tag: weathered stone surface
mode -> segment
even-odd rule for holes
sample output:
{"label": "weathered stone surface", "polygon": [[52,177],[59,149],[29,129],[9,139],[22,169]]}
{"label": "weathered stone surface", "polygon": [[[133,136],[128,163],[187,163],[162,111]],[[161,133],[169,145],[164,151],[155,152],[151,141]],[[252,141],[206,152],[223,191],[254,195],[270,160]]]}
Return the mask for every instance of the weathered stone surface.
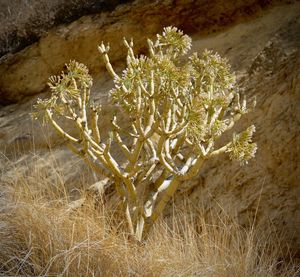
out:
{"label": "weathered stone surface", "polygon": [[53,0],[49,1],[45,0],[13,0],[15,1],[0,0],[0,58],[7,53],[14,53],[23,49],[27,46],[37,41],[41,36],[46,34],[49,29],[60,24],[69,23],[87,14],[98,13],[113,10],[117,5],[128,2],[130,0]]}
{"label": "weathered stone surface", "polygon": [[[113,12],[83,18],[69,25],[63,26],[50,32],[37,43],[3,61],[0,67],[0,87],[1,102],[17,101],[23,97],[42,92],[49,75],[60,71],[64,63],[71,59],[76,59],[87,64],[95,78],[94,92],[96,98],[107,104],[107,92],[112,83],[106,74],[102,72],[103,67],[96,48],[102,40],[111,43],[112,49],[111,54],[115,64],[121,71],[123,53],[122,36],[133,37],[140,52],[146,51],[144,36],[152,36],[161,30],[162,25],[177,25],[192,35],[194,43],[194,51],[201,51],[205,48],[211,48],[227,56],[238,74],[240,80],[246,87],[245,94],[249,97],[257,96],[257,108],[239,123],[235,132],[253,123],[258,127],[255,136],[259,148],[255,159],[245,166],[230,162],[225,155],[206,164],[198,177],[190,183],[181,186],[179,195],[176,199],[180,202],[180,195],[188,194],[195,205],[200,205],[207,210],[222,208],[229,214],[234,215],[241,224],[247,225],[255,218],[258,225],[263,226],[273,224],[276,229],[285,231],[293,250],[300,250],[299,212],[300,204],[299,164],[300,142],[299,138],[300,124],[299,106],[300,102],[300,80],[299,76],[300,60],[300,18],[300,3],[286,4],[261,13],[258,17],[244,21],[245,11],[243,4],[255,1],[236,1],[236,6],[229,4],[216,9],[215,4],[222,1],[211,1],[209,5],[192,1],[179,1],[175,6],[173,1],[165,1],[142,4],[137,1],[130,5],[120,7]],[[0,109],[0,147],[1,153],[20,164],[30,165],[34,162],[31,158],[39,154],[41,159],[46,160],[51,156],[62,159],[61,168],[68,183],[73,182],[79,173],[75,171],[73,165],[80,165],[79,161],[63,147],[62,142],[52,129],[48,131],[42,130],[37,122],[32,122],[28,114],[37,95],[12,105],[8,105]],[[6,163],[2,162],[2,181],[11,178]],[[221,30],[223,23],[235,21],[235,25]],[[109,118],[111,108],[107,105],[104,118]],[[221,21],[220,14],[222,10],[227,11]],[[212,26],[218,27],[218,32],[212,33]],[[48,150],[51,145],[52,152]]]}
{"label": "weathered stone surface", "polygon": [[125,36],[134,38],[137,49],[141,52],[145,51],[144,39],[161,31],[162,27],[172,25],[179,27],[188,33],[206,34],[214,32],[235,22],[244,20],[252,15],[257,14],[273,3],[283,1],[260,1],[256,0],[238,1],[225,1],[221,0],[209,1],[157,1],[141,0],[125,5],[120,5],[112,12],[104,12],[97,15],[84,17],[66,26],[61,26],[50,31],[35,44],[13,55],[3,57],[0,66],[0,105],[18,101],[26,96],[37,94],[45,88],[46,81],[50,74],[57,74],[65,63],[71,59],[75,59],[88,65],[92,73],[99,72],[101,64],[97,50],[97,45],[103,40],[111,43],[111,59],[116,62],[124,56],[123,46],[121,38]]}
{"label": "weathered stone surface", "polygon": [[223,208],[228,214],[236,216],[238,222],[246,226],[255,222],[262,227],[269,224],[284,232],[289,239],[293,238],[291,244],[294,249],[300,249],[300,185],[299,181],[300,149],[300,114],[299,110],[300,100],[300,17],[293,18],[281,27],[267,43],[263,49],[250,64],[244,75],[245,80],[248,84],[246,91],[248,98],[255,95],[257,99],[257,106],[255,110],[241,121],[237,129],[245,128],[252,122],[256,125],[257,131],[255,135],[255,139],[258,145],[258,151],[255,159],[245,166],[240,167],[238,163],[232,163],[225,155],[213,161],[209,161],[202,170],[200,179],[195,180],[193,185],[189,185],[182,189],[183,193],[190,195],[192,202],[203,207],[207,210]]}

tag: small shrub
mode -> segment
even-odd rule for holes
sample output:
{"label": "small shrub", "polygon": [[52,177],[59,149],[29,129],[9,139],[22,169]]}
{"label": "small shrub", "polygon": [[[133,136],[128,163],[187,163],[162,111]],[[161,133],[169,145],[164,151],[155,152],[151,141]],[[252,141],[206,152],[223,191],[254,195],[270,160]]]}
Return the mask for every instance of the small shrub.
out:
{"label": "small shrub", "polygon": [[[98,47],[107,69],[114,81],[114,87],[109,91],[113,102],[121,112],[112,116],[108,139],[104,141],[98,123],[101,118],[101,107],[91,103],[90,94],[92,79],[85,65],[72,61],[67,66],[67,71],[58,76],[51,77],[49,85],[53,95],[48,99],[37,101],[36,108],[38,112],[34,114],[35,118],[42,113],[46,119],[68,143],[71,150],[80,157],[97,173],[111,180],[120,199],[127,219],[130,233],[140,240],[145,236],[181,183],[196,176],[206,160],[225,152],[229,153],[230,158],[239,160],[243,164],[253,157],[256,151],[256,144],[251,142],[255,127],[251,126],[239,134],[234,134],[231,141],[220,147],[215,146],[223,133],[231,129],[241,116],[249,111],[245,100],[241,101],[236,85],[235,74],[231,72],[227,60],[207,50],[201,55],[194,53],[187,59],[183,59],[191,47],[191,38],[174,27],[166,27],[162,35],[157,35],[157,41],[148,40],[149,57],[134,55],[133,42],[124,41],[127,51],[127,67],[120,76],[114,70],[108,57],[109,47],[102,44]],[[73,136],[59,125],[61,118],[75,126],[78,131],[78,136]],[[117,146],[123,155],[123,159],[116,158],[111,150]],[[122,127],[120,123],[121,116],[129,122],[129,127]]]}

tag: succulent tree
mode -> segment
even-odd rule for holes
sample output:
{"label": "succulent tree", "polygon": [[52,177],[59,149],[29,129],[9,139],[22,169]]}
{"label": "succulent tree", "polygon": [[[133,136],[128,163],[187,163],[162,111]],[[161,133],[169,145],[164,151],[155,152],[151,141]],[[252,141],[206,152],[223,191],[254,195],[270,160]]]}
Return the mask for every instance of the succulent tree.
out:
{"label": "succulent tree", "polygon": [[[103,139],[99,125],[101,118],[101,107],[92,103],[90,96],[92,80],[85,65],[72,61],[67,66],[67,70],[59,76],[50,77],[51,98],[37,101],[36,108],[68,143],[71,150],[85,161],[96,173],[111,180],[118,195],[122,201],[130,232],[139,240],[145,236],[152,225],[160,215],[180,184],[196,176],[206,160],[225,152],[229,153],[230,159],[237,159],[243,164],[253,157],[256,151],[256,144],[251,142],[255,127],[251,126],[239,134],[233,134],[232,140],[222,144],[221,135],[231,129],[241,116],[249,111],[245,100],[241,100],[236,84],[235,74],[231,72],[227,60],[212,52],[207,50],[200,55],[196,53],[187,58],[185,56],[191,47],[191,38],[174,27],[166,27],[161,35],[157,35],[156,41],[148,40],[149,56],[138,56],[134,53],[133,42],[123,41],[127,50],[127,67],[119,76],[113,68],[108,57],[109,47],[102,44],[98,46],[107,70],[113,79],[114,86],[109,93],[112,101],[120,112],[112,116],[110,130],[105,130],[107,139]],[[61,120],[67,121],[77,129],[77,136],[68,133],[60,124]],[[115,157],[116,147],[123,157]],[[128,124],[121,123],[124,117]]]}

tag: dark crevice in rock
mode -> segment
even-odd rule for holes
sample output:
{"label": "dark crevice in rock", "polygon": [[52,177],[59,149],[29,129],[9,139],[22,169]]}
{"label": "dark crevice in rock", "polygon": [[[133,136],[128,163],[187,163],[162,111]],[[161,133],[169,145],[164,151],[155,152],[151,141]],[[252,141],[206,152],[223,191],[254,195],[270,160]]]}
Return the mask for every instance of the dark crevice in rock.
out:
{"label": "dark crevice in rock", "polygon": [[112,11],[120,4],[131,2],[134,0],[71,0],[73,1],[57,0],[50,1],[42,0],[12,1],[0,0],[0,58],[9,53],[15,53],[23,49],[27,46],[39,40],[39,38],[51,28],[58,25],[72,22],[85,15],[93,14],[103,12]]}

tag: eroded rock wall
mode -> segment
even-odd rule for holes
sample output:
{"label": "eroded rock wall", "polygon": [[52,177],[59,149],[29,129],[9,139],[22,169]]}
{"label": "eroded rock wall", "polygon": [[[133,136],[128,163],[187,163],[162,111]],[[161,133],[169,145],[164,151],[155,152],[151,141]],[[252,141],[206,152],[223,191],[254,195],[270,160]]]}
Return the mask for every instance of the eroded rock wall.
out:
{"label": "eroded rock wall", "polygon": [[49,1],[45,0],[13,0],[15,1],[0,0],[0,58],[9,53],[15,53],[36,42],[41,36],[46,34],[48,30],[58,25],[74,21],[86,14],[98,13],[108,11],[112,11],[117,5],[131,1],[127,0],[53,0]]}
{"label": "eroded rock wall", "polygon": [[140,0],[129,4],[117,6],[113,12],[103,12],[97,15],[84,17],[68,25],[56,28],[48,32],[35,44],[13,55],[8,55],[0,60],[0,104],[4,105],[19,101],[25,97],[36,94],[46,88],[46,83],[49,75],[58,73],[66,62],[71,59],[75,59],[88,65],[92,74],[97,73],[102,66],[96,46],[102,41],[110,42],[112,48],[111,59],[116,62],[124,57],[123,47],[121,38],[125,36],[134,38],[137,49],[141,52],[146,51],[144,42],[146,37],[151,37],[162,30],[164,26],[173,25],[190,34],[209,34],[224,28],[235,22],[239,22],[258,14],[273,4],[283,2],[278,0],[268,1],[251,0],[243,1],[225,1],[221,0],[207,1],[178,0],[174,1],[156,1]]}
{"label": "eroded rock wall", "polygon": [[298,235],[300,231],[300,181],[299,177],[300,153],[300,112],[299,108],[300,102],[300,16],[296,16],[287,22],[276,32],[250,64],[243,74],[243,82],[246,87],[245,95],[249,98],[256,96],[257,108],[240,121],[236,130],[243,129],[253,123],[257,126],[254,138],[258,145],[258,151],[256,157],[247,165],[242,167],[237,163],[230,161],[226,155],[214,160],[207,162],[200,175],[193,183],[181,188],[182,193],[189,196],[192,202],[208,211],[212,209],[216,210],[223,209],[229,214],[235,215],[239,223],[248,226],[255,221],[259,226],[273,225],[274,229],[281,230],[291,241],[291,245],[296,249],[300,249],[300,240]]}

